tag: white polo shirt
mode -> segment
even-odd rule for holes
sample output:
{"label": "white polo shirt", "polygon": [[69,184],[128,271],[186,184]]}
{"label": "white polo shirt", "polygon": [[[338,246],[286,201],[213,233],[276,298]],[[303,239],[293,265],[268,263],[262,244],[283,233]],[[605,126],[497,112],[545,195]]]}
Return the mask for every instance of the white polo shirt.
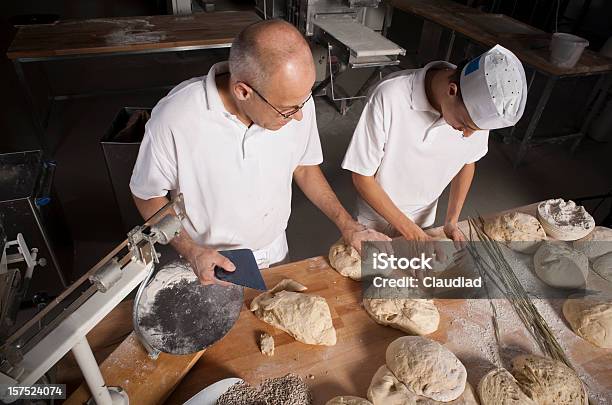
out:
{"label": "white polo shirt", "polygon": [[309,100],[304,107],[302,121],[292,120],[279,130],[271,131],[253,124],[249,128],[225,109],[216,87],[215,76],[228,71],[228,62],[214,64],[206,76],[185,81],[176,87],[156,105],[145,128],[145,133],[130,183],[132,193],[143,200],[164,196],[169,192],[183,194],[187,214],[183,226],[196,243],[220,250],[243,248],[265,251],[267,263],[262,264],[256,254],[261,267],[280,261],[287,255],[285,231],[290,214],[293,171],[300,165],[319,165],[322,161],[322,153],[316,121],[314,101]]}
{"label": "white polo shirt", "polygon": [[[428,227],[434,224],[438,198],[449,183],[465,164],[477,161],[487,153],[488,131],[478,131],[467,138],[462,138],[462,132],[453,129],[429,103],[425,90],[425,73],[431,68],[456,68],[451,64],[442,61],[429,63],[422,69],[406,70],[392,74],[375,87],[362,113],[342,164],[343,168],[365,176],[375,175],[376,180],[402,212],[421,227]],[[357,207],[358,221],[382,232],[390,232],[389,223],[358,196]]]}

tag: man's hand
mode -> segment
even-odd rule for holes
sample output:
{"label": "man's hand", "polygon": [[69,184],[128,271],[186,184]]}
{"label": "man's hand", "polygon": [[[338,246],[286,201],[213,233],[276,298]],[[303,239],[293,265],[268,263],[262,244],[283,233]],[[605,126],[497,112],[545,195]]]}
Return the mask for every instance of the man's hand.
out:
{"label": "man's hand", "polygon": [[346,244],[350,245],[356,249],[361,255],[361,243],[367,241],[377,241],[390,242],[392,239],[388,236],[371,229],[366,228],[365,226],[354,221],[350,225],[343,229],[341,229],[342,236]]}
{"label": "man's hand", "polygon": [[424,232],[422,228],[417,225],[412,221],[408,220],[406,226],[402,227],[399,231],[402,236],[407,240],[422,241],[428,241],[433,240],[431,236]]}
{"label": "man's hand", "polygon": [[450,239],[454,241],[457,248],[461,248],[463,244],[466,240],[465,237],[459,228],[456,222],[448,222],[444,225],[443,230],[446,236]]}
{"label": "man's hand", "polygon": [[217,284],[226,286],[230,285],[230,283],[220,280],[215,277],[214,270],[215,266],[219,266],[225,270],[231,272],[235,271],[235,266],[229,259],[212,249],[194,245],[185,257],[191,264],[194,272],[202,284],[205,285]]}

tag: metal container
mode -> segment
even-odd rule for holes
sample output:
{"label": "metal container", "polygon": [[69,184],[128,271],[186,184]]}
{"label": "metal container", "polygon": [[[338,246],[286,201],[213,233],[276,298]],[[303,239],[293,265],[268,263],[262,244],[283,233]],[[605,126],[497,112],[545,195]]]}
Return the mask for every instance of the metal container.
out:
{"label": "metal container", "polygon": [[141,142],[144,135],[144,120],[136,125],[131,130],[126,131],[130,119],[136,114],[143,114],[150,115],[152,108],[130,107],[124,107],[117,114],[102,139],[101,143],[107,168],[125,232],[129,232],[134,226],[143,224],[143,220],[133,201],[129,183],[138,154]]}

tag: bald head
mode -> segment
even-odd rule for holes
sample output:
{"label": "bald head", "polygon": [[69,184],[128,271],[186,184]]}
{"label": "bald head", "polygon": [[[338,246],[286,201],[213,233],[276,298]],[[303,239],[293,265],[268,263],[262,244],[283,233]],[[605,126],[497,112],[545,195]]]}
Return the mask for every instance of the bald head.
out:
{"label": "bald head", "polygon": [[301,69],[314,69],[312,57],[309,46],[302,35],[294,26],[283,20],[265,20],[246,27],[233,42],[230,52],[229,62],[230,72],[235,80],[246,82],[259,90],[263,90],[274,78],[282,80],[282,76],[288,76],[295,77]]}

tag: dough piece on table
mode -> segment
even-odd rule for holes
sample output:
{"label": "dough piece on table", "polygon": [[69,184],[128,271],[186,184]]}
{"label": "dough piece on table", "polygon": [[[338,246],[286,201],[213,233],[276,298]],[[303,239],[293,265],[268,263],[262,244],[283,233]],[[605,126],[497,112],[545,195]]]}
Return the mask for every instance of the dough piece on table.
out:
{"label": "dough piece on table", "polygon": [[367,392],[367,396],[373,405],[411,405],[416,404],[416,399],[417,395],[409,391],[407,387],[397,379],[393,373],[389,370],[387,366],[383,365],[377,371],[373,377]]}
{"label": "dough piece on table", "polygon": [[612,252],[612,229],[601,226],[597,226],[586,236],[573,242],[573,247],[582,252],[591,260],[593,260],[601,256]]}
{"label": "dough piece on table", "polygon": [[433,301],[428,299],[369,299],[367,298],[363,300],[364,307],[371,318],[381,325],[390,326],[410,334],[423,335],[429,334],[434,332],[438,329],[440,318],[439,313]]}
{"label": "dough piece on table", "polygon": [[592,267],[595,273],[606,280],[612,283],[612,251],[599,257],[592,262]]}
{"label": "dough piece on table", "polygon": [[478,392],[482,405],[535,405],[536,403],[523,392],[516,379],[504,367],[492,370],[482,378],[478,385]]}
{"label": "dough piece on table", "polygon": [[546,233],[537,218],[531,215],[518,212],[511,212],[485,222],[484,230],[487,235],[494,240],[507,243],[511,249],[524,253],[533,253],[542,240],[546,240]]}
{"label": "dough piece on table", "polygon": [[436,244],[435,245],[436,249],[440,250],[441,255],[436,254],[431,262],[432,270],[437,273],[443,272],[448,270],[456,266],[458,264],[455,261],[455,255],[458,251],[453,241],[445,236],[434,237],[434,242],[441,242]]}
{"label": "dough piece on table", "polygon": [[260,336],[260,349],[262,354],[269,356],[273,356],[274,354],[275,347],[274,340],[272,336],[266,333],[262,333]]}
{"label": "dough piece on table", "polygon": [[581,381],[574,371],[561,362],[535,355],[522,355],[515,357],[512,361],[512,373],[524,392],[539,405],[577,405],[587,404],[587,397],[583,385]]}
{"label": "dough piece on table", "polygon": [[342,275],[350,278],[354,280],[361,280],[361,258],[356,249],[351,246],[344,243],[342,238],[332,245],[329,251],[329,258],[331,267],[333,268]]}
{"label": "dough piece on table", "polygon": [[324,405],[373,405],[370,401],[359,397],[351,396],[339,396],[331,399]]}
{"label": "dough piece on table", "polygon": [[456,399],[464,392],[466,383],[467,373],[464,366],[453,353],[437,342],[420,336],[405,336],[397,339],[388,346],[386,352],[386,365],[397,378],[413,393],[439,401],[447,402]]}
{"label": "dough piece on table", "polygon": [[602,298],[591,297],[575,298],[571,297],[563,304],[563,313],[566,319],[575,333],[591,343],[599,347],[610,349],[612,348],[612,297]]}
{"label": "dough piece on table", "polygon": [[374,405],[440,405],[444,404],[449,405],[479,405],[475,393],[471,386],[468,382],[463,393],[459,398],[449,402],[436,401],[413,393],[402,383],[397,379],[387,366],[381,366],[374,376],[369,387],[367,396]]}
{"label": "dough piece on table", "polygon": [[586,284],[589,270],[587,257],[583,253],[572,248],[563,242],[544,242],[534,255],[534,266],[536,275],[545,283],[550,286],[558,288],[583,288]]}
{"label": "dough piece on table", "polygon": [[286,332],[302,343],[331,346],[336,344],[336,332],[333,326],[329,307],[324,298],[300,293],[308,288],[293,280],[284,279],[269,291],[261,294],[253,299],[250,309],[258,318],[271,325]]}

